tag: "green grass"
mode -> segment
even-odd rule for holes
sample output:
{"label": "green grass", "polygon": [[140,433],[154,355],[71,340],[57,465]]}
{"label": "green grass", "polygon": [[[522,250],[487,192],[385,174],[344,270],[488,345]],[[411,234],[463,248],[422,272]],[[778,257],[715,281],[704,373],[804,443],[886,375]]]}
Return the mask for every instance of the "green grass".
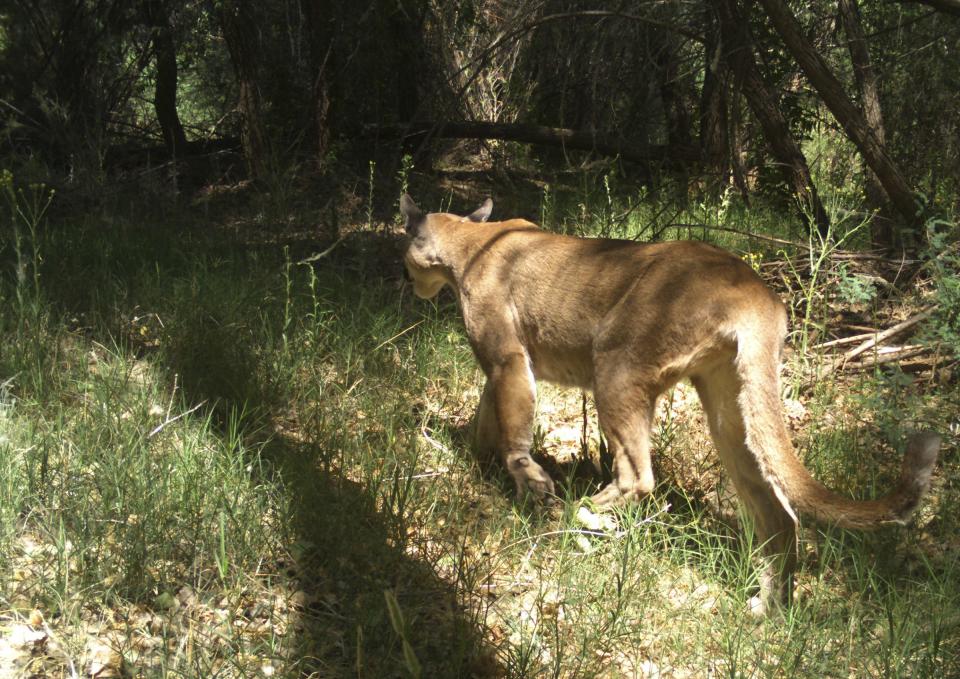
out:
{"label": "green grass", "polygon": [[[482,384],[454,305],[447,295],[436,305],[415,300],[401,287],[398,263],[360,232],[312,267],[295,263],[312,250],[307,244],[255,246],[222,230],[89,218],[37,230],[36,280],[16,281],[10,248],[1,253],[0,354],[0,635],[44,619],[51,659],[28,654],[17,672],[67,676],[71,661],[79,671],[98,659],[91,637],[116,650],[133,672],[145,676],[225,677],[282,676],[532,676],[945,677],[960,673],[960,589],[955,438],[949,438],[934,490],[915,528],[864,535],[832,530],[806,533],[797,602],[783,617],[758,622],[743,613],[756,586],[751,557],[757,546],[708,512],[701,496],[667,473],[655,496],[618,514],[615,531],[588,531],[576,520],[576,500],[598,482],[588,474],[559,479],[567,495],[557,508],[540,509],[513,504],[505,475],[472,459],[466,430]],[[898,457],[880,442],[896,438],[904,421],[914,417],[945,430],[955,423],[956,388],[909,384],[881,373],[865,376],[855,388],[820,385],[809,398],[798,442],[815,473],[843,490],[865,495],[888,485]],[[658,457],[666,469],[695,450],[712,459],[698,415],[683,409],[660,422]],[[710,219],[748,232],[764,214],[702,205],[677,218],[687,224]],[[595,215],[606,204],[601,194],[581,230],[633,236],[656,215],[643,206],[616,227]],[[540,405],[561,404],[540,420],[544,442],[557,422],[579,422],[579,409],[548,388]],[[720,232],[723,244],[759,253],[760,245]]]}

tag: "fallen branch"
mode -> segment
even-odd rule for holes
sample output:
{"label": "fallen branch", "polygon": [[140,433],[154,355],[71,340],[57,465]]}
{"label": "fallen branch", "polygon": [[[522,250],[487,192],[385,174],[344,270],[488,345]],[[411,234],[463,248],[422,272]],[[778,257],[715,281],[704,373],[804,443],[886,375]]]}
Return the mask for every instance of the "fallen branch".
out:
{"label": "fallen branch", "polygon": [[821,379],[834,372],[843,368],[847,363],[881,343],[911,328],[931,315],[937,307],[934,305],[889,328],[877,334],[853,349],[849,351],[828,366],[820,376]]}
{"label": "fallen branch", "polygon": [[863,252],[837,251],[830,254],[831,259],[838,260],[854,260],[875,261],[895,265],[919,264],[922,260],[916,259],[908,259],[904,258],[898,259],[892,258],[884,254],[873,252]]}
{"label": "fallen branch", "polygon": [[850,323],[845,326],[846,327],[853,330],[857,330],[862,332],[869,336],[877,335],[881,331],[871,326]]}
{"label": "fallen branch", "polygon": [[710,231],[717,231],[737,234],[746,237],[776,244],[794,247],[799,249],[810,250],[809,246],[799,242],[761,234],[752,233],[737,229],[718,225],[706,224],[678,223],[672,223],[667,226],[692,229],[704,229]]}
{"label": "fallen branch", "polygon": [[828,348],[858,342],[862,342],[871,338],[877,334],[877,331],[875,331],[850,336],[848,337],[836,339],[816,344],[811,348],[815,350]]}
{"label": "fallen branch", "polygon": [[882,349],[875,355],[865,357],[859,361],[849,363],[843,367],[848,370],[862,370],[874,367],[877,365],[897,362],[918,356],[933,350],[931,347],[919,345],[908,345],[901,347],[886,347]]}
{"label": "fallen branch", "polygon": [[[808,252],[814,249],[807,243],[754,233],[720,225],[710,224],[672,223],[668,227],[678,227],[732,233],[746,237],[785,246],[790,246]],[[834,250],[829,253],[829,258],[833,260],[859,260],[874,261],[898,266],[920,263],[921,260],[909,259],[896,259],[879,252],[861,252],[842,250]]]}
{"label": "fallen branch", "polygon": [[932,315],[936,307],[932,306],[925,310],[877,334],[857,347],[847,352],[840,360],[840,365],[862,354],[891,337],[895,336],[919,323]]}
{"label": "fallen branch", "polygon": [[[862,369],[882,363],[888,363],[919,355],[929,349],[918,345],[908,345],[906,352],[901,354],[889,351],[878,350],[876,357],[872,360],[865,360],[855,361],[855,359],[884,341],[901,333],[911,328],[927,318],[937,309],[934,305],[881,332],[867,333],[867,339],[859,345],[831,363],[817,376],[817,380],[827,377],[833,373],[849,366],[852,369]],[[822,348],[844,344],[847,337],[842,340],[836,340],[818,345],[814,348]],[[864,339],[865,335],[858,335],[856,339]],[[813,382],[807,382],[805,386],[810,387]]]}
{"label": "fallen branch", "polygon": [[446,122],[413,122],[406,124],[381,124],[366,126],[365,136],[382,136],[413,140],[421,142],[436,138],[465,139],[495,139],[594,152],[604,156],[617,157],[625,161],[644,163],[653,162],[669,166],[683,167],[702,161],[702,155],[695,144],[651,145],[635,145],[617,136],[594,132],[519,123],[499,123],[484,121],[450,121]]}

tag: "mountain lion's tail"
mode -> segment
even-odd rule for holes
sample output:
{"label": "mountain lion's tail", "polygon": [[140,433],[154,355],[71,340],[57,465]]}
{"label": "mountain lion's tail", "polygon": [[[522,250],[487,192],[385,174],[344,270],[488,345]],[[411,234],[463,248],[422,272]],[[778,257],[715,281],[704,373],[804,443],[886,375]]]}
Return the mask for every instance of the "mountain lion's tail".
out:
{"label": "mountain lion's tail", "polygon": [[940,446],[940,437],[933,432],[920,432],[910,439],[903,462],[899,482],[893,491],[877,500],[859,501],[838,495],[813,478],[796,455],[782,412],[777,359],[780,346],[764,346],[762,333],[738,332],[737,372],[742,386],[738,399],[745,426],[747,447],[755,455],[764,478],[773,483],[778,497],[785,499],[794,510],[818,520],[849,528],[870,529],[892,524],[904,524],[917,507],[929,484]]}

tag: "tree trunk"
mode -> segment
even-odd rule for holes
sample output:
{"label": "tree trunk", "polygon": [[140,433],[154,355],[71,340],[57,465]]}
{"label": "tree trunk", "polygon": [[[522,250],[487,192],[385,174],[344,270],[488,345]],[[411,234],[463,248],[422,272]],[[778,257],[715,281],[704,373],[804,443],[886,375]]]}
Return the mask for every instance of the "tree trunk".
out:
{"label": "tree trunk", "polygon": [[[838,0],[838,8],[848,40],[848,44],[855,80],[860,95],[861,107],[865,118],[880,145],[885,145],[885,130],[879,96],[878,80],[872,65],[866,40],[862,27],[857,0]],[[871,224],[873,244],[887,249],[893,245],[892,222],[883,210],[887,203],[885,191],[877,176],[871,169],[867,168],[865,174],[865,191],[868,208],[877,212]]]}
{"label": "tree trunk", "polygon": [[798,143],[793,137],[774,96],[762,78],[754,57],[752,40],[748,32],[746,20],[740,13],[735,0],[714,0],[720,23],[725,57],[742,85],[744,95],[751,110],[760,124],[765,138],[781,168],[784,178],[796,197],[801,216],[810,229],[808,215],[812,215],[818,233],[825,236],[829,229],[829,218],[813,183],[807,163]]}
{"label": "tree trunk", "polygon": [[80,159],[70,159],[81,148],[98,148],[102,140],[107,118],[102,110],[97,68],[96,27],[92,14],[84,3],[59,2],[53,5],[57,30],[55,38],[45,52],[45,64],[51,67],[54,74],[52,87],[49,93],[56,104],[55,108],[41,104],[38,113],[49,121],[47,140],[55,157],[71,164]]}
{"label": "tree trunk", "polygon": [[744,130],[744,122],[742,98],[742,84],[735,81],[731,92],[729,111],[729,130],[728,134],[729,144],[730,169],[735,186],[740,192],[745,204],[749,206],[749,189],[746,176],[747,172],[744,160],[747,154],[746,149]]}
{"label": "tree trunk", "polygon": [[[666,120],[668,145],[678,148],[692,146],[692,126],[691,117],[684,102],[678,75],[678,56],[676,47],[671,41],[673,36],[667,36],[658,53],[656,61],[658,68],[657,74],[660,94]],[[678,173],[677,197],[682,205],[687,205],[689,187],[689,171],[683,166]]]}
{"label": "tree trunk", "polygon": [[324,0],[302,0],[301,9],[306,19],[311,59],[311,67],[315,73],[312,91],[313,103],[313,130],[315,138],[316,160],[318,168],[323,169],[332,136],[332,106],[333,102],[331,74],[334,70],[335,54],[334,36],[336,24],[331,25],[331,18],[334,22],[338,19],[333,16],[328,3]]}
{"label": "tree trunk", "polygon": [[237,80],[239,91],[238,108],[242,117],[242,145],[250,176],[254,179],[259,179],[264,175],[267,158],[266,138],[263,127],[257,73],[257,32],[248,0],[226,0],[220,10],[221,27]]}
{"label": "tree trunk", "polygon": [[317,68],[317,75],[313,87],[314,109],[314,122],[316,133],[316,142],[317,164],[322,169],[326,162],[327,154],[330,148],[331,130],[331,106],[330,85],[328,75],[329,56],[332,52],[332,46],[328,50],[327,55]]}
{"label": "tree trunk", "polygon": [[912,225],[917,224],[919,207],[911,188],[897,166],[889,156],[862,114],[846,95],[841,84],[830,71],[826,63],[813,46],[802,34],[802,29],[791,11],[782,0],[760,0],[781,38],[848,137],[857,147],[868,165],[875,173],[894,206],[907,222]]}
{"label": "tree trunk", "polygon": [[711,188],[710,193],[718,196],[721,189],[726,183],[729,169],[727,136],[728,128],[728,71],[726,63],[722,58],[722,45],[718,26],[713,13],[706,11],[704,55],[705,68],[699,108],[700,145],[709,178]]}
{"label": "tree trunk", "polygon": [[625,161],[644,163],[658,163],[665,167],[682,168],[689,164],[700,162],[701,158],[697,145],[637,146],[622,142],[618,138],[605,134],[517,123],[496,123],[480,121],[458,122],[416,122],[405,124],[368,126],[367,132],[385,137],[391,136],[404,139],[454,138],[461,139],[496,139],[542,145],[563,147],[567,149],[589,151],[605,156],[618,157]]}
{"label": "tree trunk", "polygon": [[163,0],[151,0],[147,5],[148,19],[153,31],[153,46],[156,62],[156,78],[154,98],[155,111],[166,146],[172,158],[177,161],[184,155],[187,141],[178,113],[176,103],[178,81],[177,54],[170,23],[169,8]]}
{"label": "tree trunk", "polygon": [[[395,109],[396,120],[402,123],[415,121],[424,117],[422,93],[429,89],[430,63],[425,42],[425,21],[423,5],[409,0],[398,0],[396,10],[390,15],[387,28],[392,41],[393,67],[395,75]],[[403,138],[400,154],[411,156],[414,166],[421,171],[430,171],[435,161],[430,147],[419,143],[411,138]],[[398,157],[397,169],[403,161]]]}

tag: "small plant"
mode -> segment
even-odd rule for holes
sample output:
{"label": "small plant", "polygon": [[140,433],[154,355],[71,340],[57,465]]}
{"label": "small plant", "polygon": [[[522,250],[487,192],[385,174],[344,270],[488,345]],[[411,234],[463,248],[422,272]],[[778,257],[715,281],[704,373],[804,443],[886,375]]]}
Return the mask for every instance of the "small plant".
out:
{"label": "small plant", "polygon": [[763,258],[763,253],[750,251],[745,253],[742,258],[754,271],[759,273]]}
{"label": "small plant", "polygon": [[552,230],[553,226],[554,212],[555,207],[554,204],[555,199],[549,183],[545,183],[543,187],[541,199],[540,212],[540,223],[541,227],[547,230]]}
{"label": "small plant", "polygon": [[876,297],[877,292],[875,282],[870,278],[850,271],[847,263],[840,263],[838,285],[841,299],[852,304],[861,304],[868,303]]}
{"label": "small plant", "polygon": [[[18,383],[39,396],[48,384],[47,371],[51,366],[51,345],[54,341],[49,334],[49,313],[43,302],[41,287],[41,267],[43,260],[40,243],[42,225],[56,192],[40,184],[31,184],[26,190],[15,186],[12,173],[5,169],[0,172],[0,190],[7,203],[9,224],[15,258],[14,293],[15,301],[13,314],[15,326],[13,345],[0,360],[14,374],[23,373]],[[6,246],[4,234],[0,234],[0,249]]]}
{"label": "small plant", "polygon": [[850,228],[839,238],[835,237],[836,230],[842,221],[833,214],[826,234],[820,234],[816,228],[810,228],[807,232],[806,263],[808,268],[803,272],[785,251],[779,251],[779,255],[787,262],[790,274],[800,293],[802,308],[802,316],[793,325],[798,336],[798,345],[801,357],[808,354],[811,331],[820,327],[814,319],[823,296],[821,274],[829,262],[831,254],[837,250],[868,224],[868,218]]}
{"label": "small plant", "polygon": [[[399,191],[397,207],[399,207],[399,197],[408,192],[409,184],[409,178],[414,166],[414,157],[410,154],[404,154],[401,159],[401,165],[397,173],[397,178],[400,190]],[[396,225],[402,225],[402,218],[398,208],[395,220]]]}
{"label": "small plant", "polygon": [[226,515],[222,510],[219,514],[219,529],[217,547],[214,557],[220,581],[227,584],[227,577],[230,571],[230,559],[228,551],[228,542],[226,526]]}
{"label": "small plant", "polygon": [[370,160],[368,164],[368,192],[366,210],[366,215],[367,229],[372,229],[373,217],[373,206],[375,186],[376,164],[375,160]]}
{"label": "small plant", "polygon": [[293,295],[294,276],[293,275],[293,264],[290,254],[289,246],[285,245],[283,249],[284,262],[283,269],[284,291],[284,301],[283,324],[281,337],[285,355],[289,352],[290,335],[291,327],[294,318],[293,307],[294,302]]}
{"label": "small plant", "polygon": [[257,197],[264,209],[262,217],[267,221],[282,224],[287,222],[295,212],[298,195],[297,178],[301,175],[302,167],[299,163],[293,162],[283,155],[280,150],[275,151],[271,150],[267,155],[263,171],[258,178],[263,190]]}
{"label": "small plant", "polygon": [[38,231],[55,196],[55,190],[46,188],[43,184],[31,184],[26,191],[14,186],[14,178],[10,170],[4,169],[0,171],[0,190],[4,195],[8,204],[10,225],[12,230],[14,251],[16,256],[16,287],[18,300],[21,304],[25,301],[27,292],[36,297],[40,294],[40,264],[42,260],[38,240]]}
{"label": "small plant", "polygon": [[603,182],[605,202],[601,214],[601,224],[599,233],[600,237],[608,238],[612,236],[612,231],[614,224],[614,204],[613,187],[611,179],[611,172],[608,172],[603,175]]}
{"label": "small plant", "polygon": [[394,592],[388,589],[383,592],[391,625],[397,635],[401,639],[404,666],[411,678],[417,679],[421,676],[422,670],[412,646],[409,641],[409,634],[406,622]]}

